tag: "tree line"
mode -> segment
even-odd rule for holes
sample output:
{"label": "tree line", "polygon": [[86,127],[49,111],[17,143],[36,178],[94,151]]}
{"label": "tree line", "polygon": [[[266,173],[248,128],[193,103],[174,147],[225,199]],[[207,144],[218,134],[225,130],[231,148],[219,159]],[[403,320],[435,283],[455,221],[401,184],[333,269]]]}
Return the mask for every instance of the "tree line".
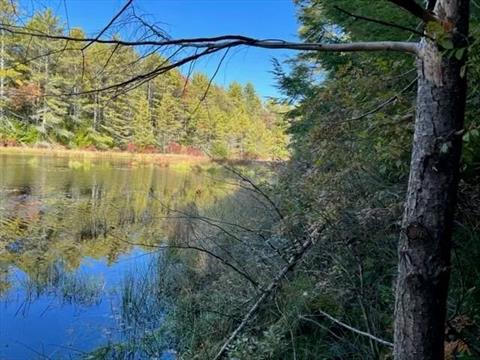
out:
{"label": "tree line", "polygon": [[[2,29],[0,36],[0,138],[4,144],[57,144],[77,148],[113,149],[168,152],[187,152],[193,155],[203,153],[216,157],[269,158],[282,158],[286,156],[286,138],[281,113],[285,111],[285,107],[261,100],[250,82],[244,86],[234,81],[225,89],[215,84],[206,74],[190,71],[186,75],[176,68],[164,76],[153,78],[129,90],[114,89],[114,84],[122,82],[126,75],[133,77],[152,71],[159,64],[169,63],[167,56],[149,53],[149,49],[134,50],[130,47],[99,43],[58,41],[12,33]],[[52,35],[64,35],[79,38],[86,37],[81,29],[65,29],[60,19],[49,9],[35,13],[24,25],[30,31]],[[1,23],[17,27],[16,10],[10,1],[1,1]],[[112,86],[113,91],[94,91]]]}

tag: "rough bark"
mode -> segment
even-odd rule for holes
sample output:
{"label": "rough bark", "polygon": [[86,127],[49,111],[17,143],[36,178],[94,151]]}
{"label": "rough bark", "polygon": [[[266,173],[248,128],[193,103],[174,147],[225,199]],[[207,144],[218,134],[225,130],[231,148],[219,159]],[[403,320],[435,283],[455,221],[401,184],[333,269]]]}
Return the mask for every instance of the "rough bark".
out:
{"label": "rough bark", "polygon": [[4,112],[5,102],[5,48],[5,37],[4,32],[2,29],[0,32],[0,39],[1,37],[0,44],[0,72],[1,70],[0,79],[0,123],[3,122],[4,116],[5,110]]}
{"label": "rough bark", "polygon": [[[448,286],[449,281],[451,241],[459,173],[459,165],[461,150],[461,134],[463,129],[466,92],[466,81],[463,70],[465,59],[457,60],[452,56],[448,56],[431,40],[424,38],[420,44],[418,58],[418,86],[415,128],[410,173],[405,209],[399,245],[399,263],[396,293],[394,355],[395,360],[444,360],[444,335]],[[451,25],[450,30],[456,47],[464,46],[468,27],[468,0],[438,0],[434,12],[443,22]]]}

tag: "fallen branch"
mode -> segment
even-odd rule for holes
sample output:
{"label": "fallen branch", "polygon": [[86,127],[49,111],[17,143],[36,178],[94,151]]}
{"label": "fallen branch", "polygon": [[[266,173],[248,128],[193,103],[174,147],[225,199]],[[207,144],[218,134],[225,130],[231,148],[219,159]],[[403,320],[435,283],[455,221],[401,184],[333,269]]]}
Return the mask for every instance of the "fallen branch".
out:
{"label": "fallen branch", "polygon": [[209,250],[197,246],[189,245],[175,245],[171,244],[167,245],[159,245],[149,244],[145,243],[131,242],[125,239],[115,236],[111,235],[118,240],[133,246],[140,246],[145,247],[154,248],[158,250],[172,249],[176,249],[193,250],[199,252],[204,253],[214,258],[222,263],[240,275],[252,284],[257,290],[260,284],[255,280],[248,274],[244,271],[240,269],[223,258]]}
{"label": "fallen branch", "polygon": [[309,235],[295,255],[290,258],[288,262],[275,277],[269,285],[263,292],[244,317],[240,323],[223,344],[213,360],[219,360],[224,354],[228,347],[232,342],[248,323],[253,315],[257,312],[263,302],[268,298],[270,294],[280,286],[281,282],[285,275],[292,271],[308,250],[310,249],[318,235],[323,229],[323,227],[313,234]]}
{"label": "fallen branch", "polygon": [[[393,348],[393,343],[387,341],[377,337],[369,333],[355,328],[347,324],[346,324],[335,318],[329,314],[321,310],[317,310],[320,314],[336,324],[350,331],[360,335],[365,336],[385,346]],[[310,321],[312,320],[307,317],[303,316],[300,318]]]}

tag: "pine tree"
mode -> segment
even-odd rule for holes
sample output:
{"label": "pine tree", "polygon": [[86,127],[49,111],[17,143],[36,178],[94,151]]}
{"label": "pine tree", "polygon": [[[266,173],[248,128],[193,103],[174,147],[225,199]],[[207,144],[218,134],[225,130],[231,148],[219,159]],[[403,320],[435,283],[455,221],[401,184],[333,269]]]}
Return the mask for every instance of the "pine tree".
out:
{"label": "pine tree", "polygon": [[[21,72],[25,67],[19,64],[16,57],[15,48],[18,37],[11,34],[2,29],[0,31],[0,125],[4,125],[8,121],[7,118],[13,114],[8,100],[8,96],[11,91],[19,81],[22,74]],[[15,15],[17,8],[15,2],[4,0],[0,0],[0,23],[8,25],[14,24],[15,20]]]}
{"label": "pine tree", "polygon": [[161,148],[162,152],[166,152],[167,146],[172,143],[180,141],[182,137],[182,125],[178,117],[179,105],[178,99],[174,97],[170,92],[166,92],[158,102],[154,110],[155,114],[155,120],[157,127],[157,141]]}
{"label": "pine tree", "polygon": [[[25,55],[27,61],[31,58],[35,59],[29,69],[29,79],[41,89],[41,97],[33,110],[31,117],[37,125],[38,130],[45,140],[49,141],[56,140],[64,141],[69,139],[73,135],[65,127],[64,121],[68,113],[68,104],[63,96],[63,91],[61,84],[63,79],[61,74],[57,72],[58,63],[60,55],[58,55],[64,44],[56,43],[44,38],[35,37],[28,40],[28,51]],[[63,29],[59,26],[59,20],[49,8],[43,12],[35,14],[27,25],[28,27],[47,34],[55,35],[62,34]]]}
{"label": "pine tree", "polygon": [[135,115],[133,121],[133,140],[135,145],[141,148],[144,148],[155,143],[153,131],[153,127],[151,122],[151,118],[150,111],[146,94],[141,93],[137,95],[137,99],[135,109]]}

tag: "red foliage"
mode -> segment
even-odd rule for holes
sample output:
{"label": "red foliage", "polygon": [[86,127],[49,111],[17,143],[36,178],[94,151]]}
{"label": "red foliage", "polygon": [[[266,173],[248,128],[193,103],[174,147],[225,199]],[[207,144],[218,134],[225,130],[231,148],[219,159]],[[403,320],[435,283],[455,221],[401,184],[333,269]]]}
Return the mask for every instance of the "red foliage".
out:
{"label": "red foliage", "polygon": [[177,143],[173,142],[171,144],[170,142],[166,148],[166,152],[172,154],[181,154],[183,146]]}
{"label": "red foliage", "polygon": [[180,144],[173,142],[171,144],[170,142],[166,148],[166,153],[173,154],[186,154],[192,156],[204,156],[203,152],[199,149],[192,146],[183,146]]}
{"label": "red foliage", "polygon": [[194,147],[188,146],[186,149],[186,153],[191,156],[203,156],[203,152],[199,149]]}
{"label": "red foliage", "polygon": [[40,98],[41,94],[41,88],[37,84],[29,83],[30,84],[21,85],[15,88],[10,91],[10,101],[13,107],[18,110],[26,107],[34,105],[36,101]]}
{"label": "red foliage", "polygon": [[133,153],[138,153],[151,154],[158,153],[159,151],[157,147],[153,145],[148,145],[143,147],[139,146],[132,142],[129,142],[125,147],[121,149],[121,150]]}
{"label": "red foliage", "polygon": [[0,146],[3,147],[15,147],[19,145],[17,141],[14,139],[1,139],[0,142]]}
{"label": "red foliage", "polygon": [[142,153],[153,154],[153,153],[157,153],[158,151],[157,147],[156,147],[153,145],[149,145],[147,146],[142,149]]}
{"label": "red foliage", "polygon": [[134,153],[134,152],[138,152],[138,148],[134,143],[130,142],[126,145],[126,151]]}

